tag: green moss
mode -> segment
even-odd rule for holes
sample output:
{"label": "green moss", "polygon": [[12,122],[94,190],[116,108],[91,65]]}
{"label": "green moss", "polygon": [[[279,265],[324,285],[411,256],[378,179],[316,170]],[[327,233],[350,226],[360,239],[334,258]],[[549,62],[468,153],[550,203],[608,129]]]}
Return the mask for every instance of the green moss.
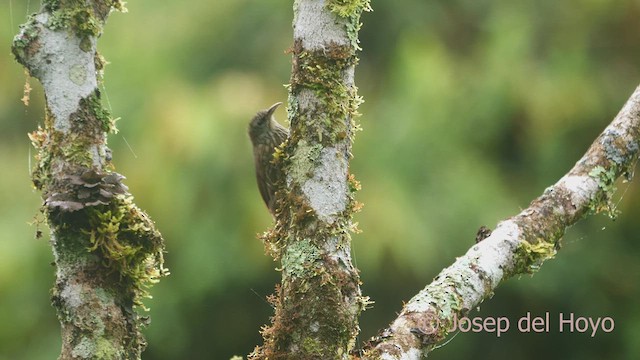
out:
{"label": "green moss", "polygon": [[302,347],[305,354],[317,354],[318,356],[322,354],[323,352],[323,344],[319,342],[315,339],[310,337],[309,337],[304,338],[302,342]]}
{"label": "green moss", "polygon": [[28,135],[37,152],[35,158],[36,162],[32,172],[32,180],[37,189],[44,190],[52,180],[51,165],[55,158],[63,160],[66,164],[85,169],[93,166],[94,161],[92,149],[96,146],[101,146],[105,141],[104,132],[116,133],[117,129],[115,125],[116,121],[107,110],[102,107],[98,90],[80,101],[79,110],[71,115],[72,131],[66,134],[53,129],[49,113],[45,119],[45,129],[39,128]]}
{"label": "green moss", "polygon": [[101,34],[104,21],[111,10],[116,10],[126,12],[126,9],[121,1],[117,0],[109,1],[99,1],[89,4],[81,0],[53,0],[44,2],[44,9],[50,13],[47,24],[47,27],[52,30],[58,30],[67,29],[71,31],[81,39],[80,46],[83,51],[91,51],[91,38],[97,37]]}
{"label": "green moss", "polygon": [[35,164],[31,171],[31,176],[33,184],[38,190],[42,190],[44,185],[50,182],[50,176],[51,152],[47,149],[49,142],[49,135],[40,126],[38,129],[28,134],[30,140],[36,151],[35,160]]}
{"label": "green moss", "polygon": [[116,125],[118,118],[113,118],[110,112],[102,106],[99,92],[95,91],[87,98],[80,101],[86,101],[91,110],[99,124],[102,131],[115,134],[118,132]]}
{"label": "green moss", "polygon": [[601,191],[592,199],[589,208],[589,213],[598,213],[602,211],[606,211],[609,217],[614,220],[616,219],[619,213],[614,202],[612,201],[613,195],[617,189],[615,183],[617,176],[617,166],[612,164],[608,170],[601,166],[597,166],[589,172],[589,176],[596,180]]}
{"label": "green moss", "polygon": [[87,97],[80,100],[80,105],[77,111],[70,115],[70,119],[72,123],[72,131],[93,140],[96,144],[101,143],[104,139],[105,133],[117,133],[117,129],[115,125],[117,120],[113,118],[110,112],[102,106],[100,93],[97,89]]}
{"label": "green moss", "polygon": [[66,12],[58,10],[54,10],[48,20],[47,27],[52,30],[59,30],[68,28],[70,26],[71,18],[70,14]]}
{"label": "green moss", "polygon": [[113,0],[111,4],[111,7],[115,10],[124,13],[128,12],[128,10],[125,6],[125,2],[118,0]]}
{"label": "green moss", "polygon": [[74,347],[71,353],[73,357],[84,359],[90,358],[98,360],[104,360],[122,358],[121,350],[115,346],[111,341],[101,337],[94,338],[89,335],[83,335],[78,343]]}
{"label": "green moss", "polygon": [[522,274],[525,273],[531,274],[539,270],[540,267],[543,262],[554,257],[556,253],[556,245],[552,243],[547,242],[543,239],[538,239],[537,243],[532,243],[525,241],[520,242],[520,243],[516,249],[515,254],[516,263],[514,266],[513,273],[508,275]]}
{"label": "green moss", "polygon": [[97,36],[102,32],[100,22],[96,19],[92,8],[79,1],[78,2],[62,7],[58,7],[52,8],[51,13],[48,19],[47,26],[50,30],[72,29],[79,37],[92,36]]}
{"label": "green moss", "polygon": [[90,245],[87,250],[99,256],[107,270],[119,275],[122,284],[135,294],[134,301],[135,305],[142,305],[142,299],[149,296],[147,289],[168,272],[163,266],[163,256],[164,244],[161,236],[150,219],[133,202],[131,196],[119,195],[107,205],[86,208],[87,226],[79,230],[84,234],[88,236]]}
{"label": "green moss", "polygon": [[71,26],[79,37],[96,37],[100,35],[102,31],[102,25],[96,18],[92,8],[75,8],[68,12],[71,18]]}
{"label": "green moss", "polygon": [[92,166],[93,160],[93,156],[87,149],[93,144],[93,140],[75,133],[67,134],[65,141],[61,142],[59,148],[57,149],[57,153],[68,161],[80,166],[88,168]]}
{"label": "green moss", "polygon": [[327,2],[327,7],[334,13],[341,17],[350,17],[355,16],[360,14],[364,11],[371,11],[370,0],[331,0]]}
{"label": "green moss", "polygon": [[57,10],[60,6],[61,0],[43,0],[42,3],[43,6],[45,10],[51,12]]}
{"label": "green moss", "polygon": [[120,356],[120,349],[113,346],[115,345],[111,341],[101,337],[96,339],[95,346],[95,350],[92,354],[98,359],[112,359],[116,358]]}
{"label": "green moss", "polygon": [[57,263],[61,264],[86,265],[89,269],[100,263],[100,272],[95,276],[102,279],[100,283],[109,289],[96,294],[100,302],[109,303],[110,290],[117,294],[122,294],[134,305],[143,306],[142,301],[145,297],[149,297],[148,288],[169,272],[163,267],[164,240],[147,215],[137,207],[121,182],[122,176],[118,174],[93,170],[87,170],[80,174],[70,174],[63,178],[45,183],[43,192],[46,200],[44,206],[49,225],[58,238],[54,245],[58,254]]}
{"label": "green moss", "polygon": [[98,83],[102,83],[104,79],[104,69],[105,67],[108,63],[106,59],[97,51],[96,52],[94,58],[94,66],[95,66]]}
{"label": "green moss", "polygon": [[33,15],[28,18],[26,23],[20,26],[21,29],[20,34],[14,37],[12,47],[12,53],[18,62],[26,66],[26,59],[32,57],[39,48],[39,43],[37,39],[40,31],[34,16]]}
{"label": "green moss", "polygon": [[[330,44],[322,51],[308,51],[303,49],[299,41],[294,46],[294,67],[289,88],[291,102],[288,111],[288,115],[291,120],[294,137],[298,135],[328,145],[344,140],[347,136],[351,137],[357,128],[354,119],[359,116],[357,109],[362,102],[362,98],[357,95],[357,87],[345,83],[344,75],[356,65],[355,47],[335,44]],[[303,89],[311,90],[322,105],[316,109],[308,109],[301,110],[295,100]]]}
{"label": "green moss", "polygon": [[360,50],[358,37],[358,33],[362,25],[360,19],[362,12],[372,10],[370,3],[370,0],[329,0],[327,6],[330,10],[332,12],[338,16],[347,20],[345,25],[346,29],[345,30],[353,48]]}

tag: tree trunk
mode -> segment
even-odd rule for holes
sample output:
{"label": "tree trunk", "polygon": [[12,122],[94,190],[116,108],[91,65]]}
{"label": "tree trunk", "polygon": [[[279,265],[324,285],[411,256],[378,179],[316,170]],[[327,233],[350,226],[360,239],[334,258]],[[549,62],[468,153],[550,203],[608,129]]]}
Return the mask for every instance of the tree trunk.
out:
{"label": "tree trunk", "polygon": [[112,171],[111,154],[107,144],[107,132],[115,132],[115,121],[101,105],[99,86],[105,61],[96,51],[97,39],[111,10],[125,10],[118,0],[87,1],[67,0],[45,0],[39,13],[30,17],[14,40],[12,49],[16,58],[44,87],[46,106],[44,127],[28,135],[38,151],[32,177],[34,185],[41,191],[44,202],[42,208],[51,231],[51,243],[56,265],[56,281],[51,295],[61,324],[62,342],[61,359],[138,359],[146,344],[140,330],[147,319],[136,312],[149,287],[167,272],[163,267],[163,239],[148,216],[136,206],[122,181],[124,177]]}
{"label": "tree trunk", "polygon": [[279,192],[275,228],[264,236],[266,249],[282,263],[282,283],[272,301],[276,309],[271,326],[263,330],[264,344],[250,356],[254,359],[346,359],[358,333],[358,316],[369,300],[361,295],[359,276],[351,261],[350,231],[354,230],[352,215],[360,205],[352,198],[359,185],[348,172],[353,135],[357,127],[354,122],[360,101],[354,81],[354,73],[357,60],[359,19],[362,12],[369,9],[368,1],[298,0],[294,2],[294,19],[293,64],[289,96],[288,116],[291,124],[290,137],[277,153],[275,161],[285,168],[287,175],[285,190]]}

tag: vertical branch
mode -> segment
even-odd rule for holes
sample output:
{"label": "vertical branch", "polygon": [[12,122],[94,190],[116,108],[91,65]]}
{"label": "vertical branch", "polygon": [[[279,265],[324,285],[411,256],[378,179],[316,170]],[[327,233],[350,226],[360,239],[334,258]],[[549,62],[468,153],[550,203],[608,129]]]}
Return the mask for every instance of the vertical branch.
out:
{"label": "vertical branch", "polygon": [[358,333],[358,316],[369,300],[361,295],[359,275],[352,263],[350,252],[350,231],[354,230],[352,216],[359,206],[352,196],[359,186],[348,170],[353,135],[357,127],[354,122],[360,100],[354,81],[361,13],[369,8],[369,0],[296,0],[294,4],[294,30],[293,63],[289,96],[288,114],[291,125],[291,137],[276,154],[276,159],[287,171],[286,194],[280,194],[276,228],[264,238],[267,247],[282,265],[282,284],[273,300],[276,310],[271,326],[263,331],[265,344],[251,355],[255,359],[333,359],[346,358],[353,347]]}
{"label": "vertical branch", "polygon": [[51,229],[51,243],[56,265],[56,281],[51,295],[61,324],[62,344],[60,359],[138,359],[146,344],[140,330],[146,318],[138,315],[135,308],[147,294],[147,288],[166,272],[162,265],[164,244],[161,236],[148,216],[136,206],[122,181],[125,177],[112,171],[111,153],[107,145],[107,133],[116,131],[114,118],[101,105],[99,86],[104,62],[96,50],[97,38],[101,35],[105,21],[112,10],[125,11],[120,0],[44,0],[40,12],[30,17],[14,40],[12,50],[17,60],[42,83],[46,97],[45,126],[28,135],[38,151],[32,177],[34,185],[41,191],[44,202],[42,210]]}

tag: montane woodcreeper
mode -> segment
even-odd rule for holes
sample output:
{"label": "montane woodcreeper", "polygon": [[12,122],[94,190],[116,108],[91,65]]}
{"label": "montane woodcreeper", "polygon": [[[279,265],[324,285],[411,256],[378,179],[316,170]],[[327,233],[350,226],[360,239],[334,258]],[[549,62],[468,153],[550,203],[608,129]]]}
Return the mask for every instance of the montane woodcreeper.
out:
{"label": "montane woodcreeper", "polygon": [[274,111],[283,103],[279,102],[267,109],[259,111],[253,118],[250,123],[248,129],[248,133],[253,146],[253,150],[257,183],[261,195],[271,214],[275,216],[276,198],[275,194],[278,189],[284,182],[284,175],[283,171],[274,161],[273,155],[276,148],[286,140],[289,134],[289,130],[278,123],[273,116]]}

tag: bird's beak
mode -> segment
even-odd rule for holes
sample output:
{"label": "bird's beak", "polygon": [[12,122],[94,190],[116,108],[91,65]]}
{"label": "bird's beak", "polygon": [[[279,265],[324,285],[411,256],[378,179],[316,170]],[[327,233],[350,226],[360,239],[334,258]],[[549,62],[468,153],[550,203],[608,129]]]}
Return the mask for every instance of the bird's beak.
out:
{"label": "bird's beak", "polygon": [[282,106],[282,102],[278,102],[274,104],[267,110],[268,117],[269,115],[270,117],[281,104]]}

